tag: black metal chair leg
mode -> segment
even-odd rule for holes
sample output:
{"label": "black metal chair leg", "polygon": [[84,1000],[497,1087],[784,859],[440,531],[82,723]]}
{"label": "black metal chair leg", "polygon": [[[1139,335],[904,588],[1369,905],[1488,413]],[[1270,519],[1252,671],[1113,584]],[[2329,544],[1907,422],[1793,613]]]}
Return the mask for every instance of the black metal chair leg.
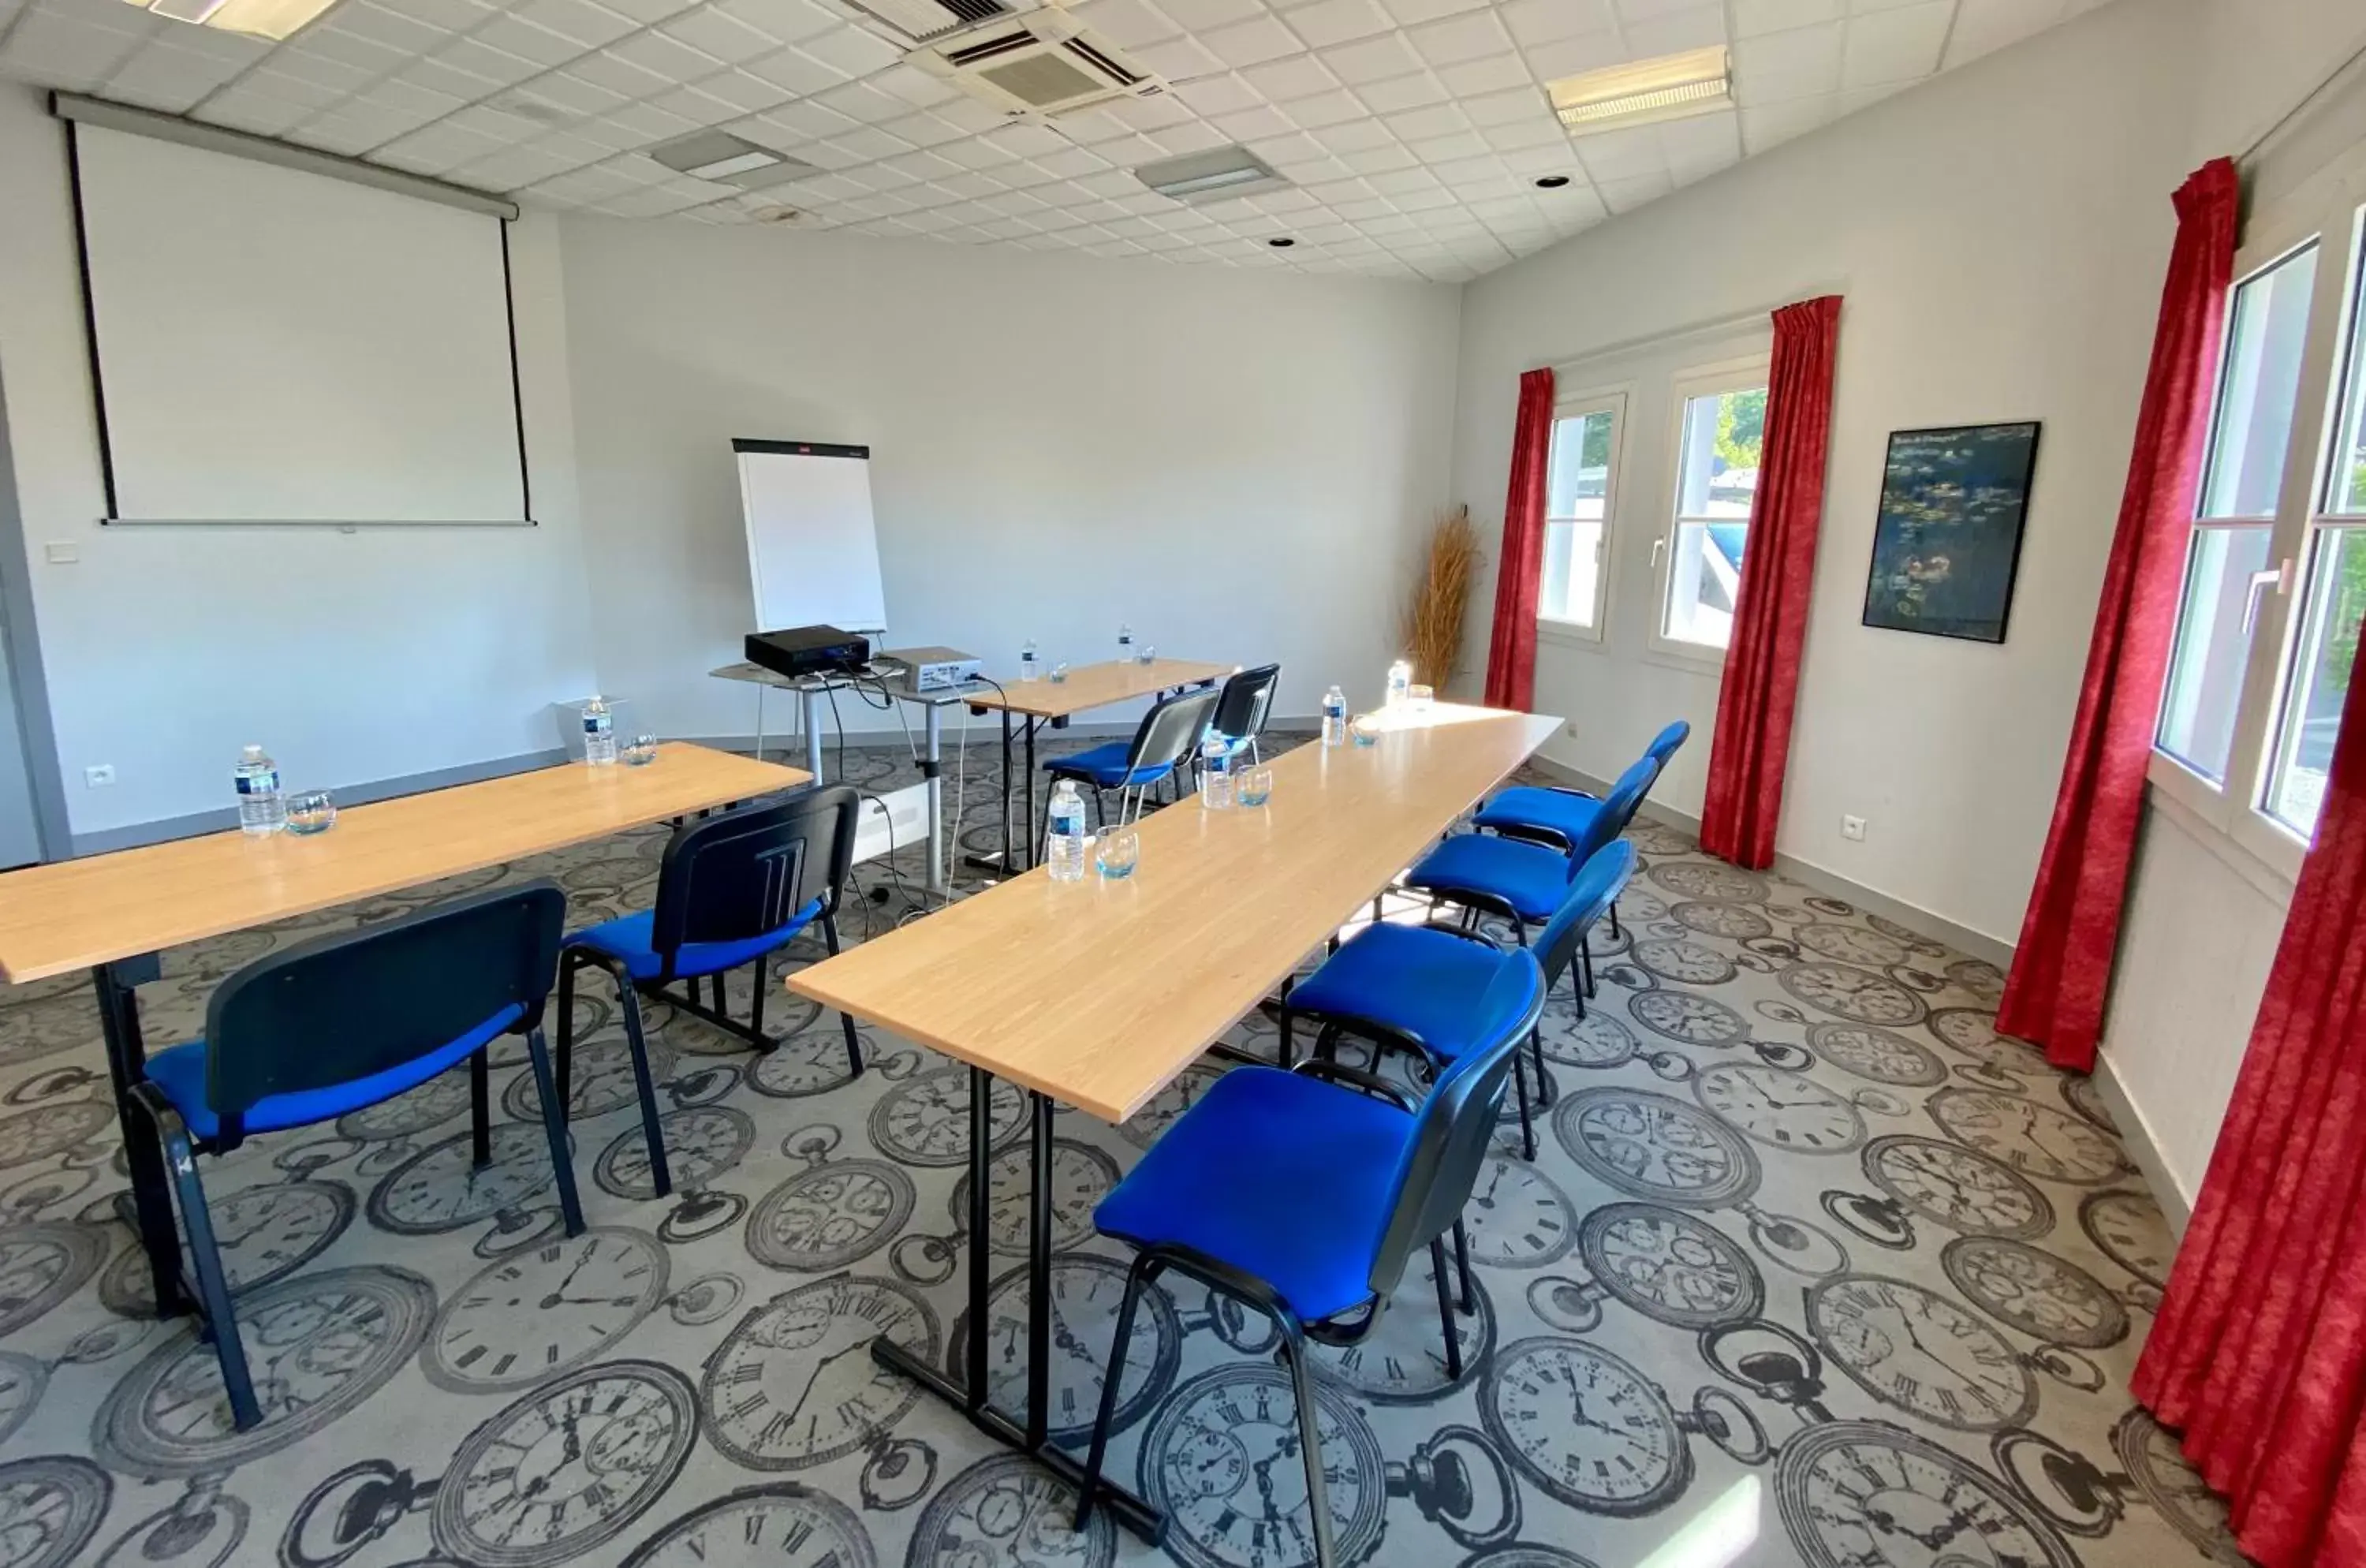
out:
{"label": "black metal chair leg", "polygon": [[1284,1070],[1289,1070],[1293,1066],[1294,1054],[1293,1032],[1293,1014],[1286,1005],[1277,1009],[1278,1032],[1277,1059],[1279,1066]]}
{"label": "black metal chair leg", "polygon": [[1621,934],[1617,903],[1613,901],[1608,911],[1608,921],[1610,933],[1614,941],[1621,940]]}
{"label": "black metal chair leg", "polygon": [[[864,1069],[860,1043],[854,1021],[850,1014],[840,1011],[841,1023],[850,1066],[851,1075],[859,1077]],[[828,953],[834,957],[840,953],[840,942],[832,916],[825,914],[821,921]]]}
{"label": "black metal chair leg", "polygon": [[1549,1105],[1552,1091],[1545,1063],[1545,1056],[1542,1051],[1540,1028],[1531,1029],[1530,1039],[1531,1051],[1538,1084],[1538,1100],[1541,1104]]}
{"label": "black metal chair leg", "polygon": [[1335,1568],[1336,1558],[1312,1375],[1302,1329],[1293,1316],[1281,1314],[1282,1337],[1280,1353],[1291,1377],[1315,1543],[1317,1568]]}
{"label": "black metal chair leg", "polygon": [[1460,1292],[1460,1305],[1465,1314],[1474,1313],[1478,1309],[1466,1232],[1462,1220],[1458,1217],[1452,1228],[1455,1241],[1457,1265]]}
{"label": "black metal chair leg", "polygon": [[1586,999],[1598,994],[1589,943],[1581,942],[1581,959],[1583,981],[1583,994],[1580,998],[1581,1015],[1583,1017],[1583,1003]]}
{"label": "black metal chair leg", "polygon": [[1515,1052],[1513,1062],[1515,1093],[1520,1117],[1524,1158],[1532,1163],[1537,1156],[1531,1119],[1530,1098],[1524,1066]]}
{"label": "black metal chair leg", "polygon": [[469,1057],[471,1089],[472,1141],[473,1168],[482,1170],[491,1163],[488,1051],[480,1049]]}
{"label": "black metal chair leg", "polygon": [[628,981],[619,984],[626,1032],[655,1196],[661,1198],[670,1195],[671,1185],[653,1084],[648,1062],[641,1013],[637,991]]}
{"label": "black metal chair leg", "polygon": [[1110,1432],[1113,1420],[1137,1303],[1141,1293],[1155,1277],[1161,1267],[1150,1254],[1138,1254],[1127,1273],[1108,1365],[1119,1371],[1105,1379],[1087,1457],[1079,1486],[1075,1525],[1079,1532],[1086,1527],[1097,1497]]}
{"label": "black metal chair leg", "polygon": [[166,1165],[175,1188],[194,1263],[200,1303],[231,1403],[234,1427],[241,1431],[259,1426],[263,1418],[254,1389],[202,1185],[186,1135],[175,1129],[163,1134]]}
{"label": "black metal chair leg", "polygon": [[763,1035],[763,1018],[770,980],[771,953],[756,958],[751,966],[752,990],[751,995],[750,1027],[752,1032],[759,1036]]}
{"label": "black metal chair leg", "polygon": [[573,990],[576,973],[586,962],[577,950],[562,952],[558,971],[558,1030],[556,1055],[556,1091],[563,1104],[569,1092],[571,1066]]}
{"label": "black metal chair leg", "polygon": [[1462,1375],[1461,1356],[1459,1339],[1453,1285],[1449,1282],[1448,1259],[1442,1237],[1433,1237],[1430,1247],[1440,1319],[1446,1345],[1446,1367],[1449,1382],[1458,1382]]}
{"label": "black metal chair leg", "polygon": [[558,1096],[550,1059],[543,1031],[535,1027],[526,1036],[531,1068],[535,1077],[560,1202],[565,1232],[570,1237],[583,1233],[584,1222],[569,1153],[564,1103]]}

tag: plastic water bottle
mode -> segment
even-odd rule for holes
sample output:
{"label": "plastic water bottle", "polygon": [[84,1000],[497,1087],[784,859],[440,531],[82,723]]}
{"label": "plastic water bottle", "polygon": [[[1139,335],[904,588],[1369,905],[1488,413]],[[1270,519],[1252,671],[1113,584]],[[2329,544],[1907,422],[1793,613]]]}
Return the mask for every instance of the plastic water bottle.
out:
{"label": "plastic water bottle", "polygon": [[1212,810],[1229,809],[1234,805],[1234,784],[1229,766],[1231,745],[1227,739],[1211,733],[1204,740],[1201,752],[1202,769],[1200,797],[1203,808]]}
{"label": "plastic water bottle", "polygon": [[1117,637],[1117,659],[1120,663],[1132,662],[1134,657],[1134,637],[1130,624],[1121,624]]}
{"label": "plastic water bottle", "polygon": [[1046,861],[1052,881],[1076,882],[1085,878],[1087,859],[1084,802],[1074,782],[1064,779],[1055,784],[1049,805],[1049,839]]}
{"label": "plastic water bottle", "polygon": [[1412,682],[1412,666],[1408,660],[1400,658],[1389,667],[1386,684],[1386,705],[1392,707],[1400,705],[1406,700]]}
{"label": "plastic water bottle", "polygon": [[1322,743],[1327,747],[1336,747],[1344,744],[1346,739],[1346,700],[1341,688],[1335,684],[1324,694],[1322,704]]}
{"label": "plastic water bottle", "polygon": [[233,773],[239,801],[240,823],[242,832],[250,836],[265,836],[283,829],[286,819],[284,795],[276,764],[259,745],[247,745]]}
{"label": "plastic water bottle", "polygon": [[583,705],[582,714],[586,762],[594,765],[614,765],[617,761],[618,753],[612,712],[603,698],[595,694]]}
{"label": "plastic water bottle", "polygon": [[1031,682],[1040,679],[1040,666],[1036,643],[1031,638],[1023,646],[1020,660],[1020,678],[1022,682]]}

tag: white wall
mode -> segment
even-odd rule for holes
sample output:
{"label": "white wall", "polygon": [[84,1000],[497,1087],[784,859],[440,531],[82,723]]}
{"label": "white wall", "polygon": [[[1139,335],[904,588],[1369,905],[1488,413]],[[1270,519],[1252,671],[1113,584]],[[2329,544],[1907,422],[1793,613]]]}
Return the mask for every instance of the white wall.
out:
{"label": "white wall", "polygon": [[[1826,507],[1779,849],[1862,886],[2006,943],[2014,939],[2046,828],[2126,464],[2172,220],[2169,196],[2187,170],[2193,16],[2187,0],[2126,0],[1865,110],[1470,286],[1466,302],[1455,490],[1493,531],[1501,516],[1517,373],[1603,346],[1818,293],[1844,294]],[[1993,647],[1869,629],[1859,625],[1887,434],[1898,428],[2028,419],[2045,422],[2035,486],[2008,642]],[[1698,733],[1661,798],[1681,811],[1697,811],[1716,698],[1716,678],[1650,660],[1643,641],[1652,612],[1648,538],[1616,546],[1606,653],[1547,644],[1538,656],[1538,706],[1575,717],[1582,732],[1550,751],[1590,775],[1611,777],[1668,718],[1688,716]],[[1864,842],[1840,837],[1843,812],[1870,818]]]}
{"label": "white wall", "polygon": [[1394,611],[1413,542],[1447,494],[1459,291],[1450,288],[1132,263],[783,231],[569,218],[564,224],[568,320],[589,562],[603,682],[668,734],[747,735],[754,725],[752,695],[705,672],[738,657],[751,611],[732,436],[868,444],[891,641],[963,647],[1007,676],[1030,637],[1052,661],[1108,659],[1121,619],[1166,654],[1285,667],[1278,714],[1308,715],[1334,679],[1370,701],[1393,649]]}
{"label": "white wall", "polygon": [[[62,131],[31,87],[0,85],[0,354],[50,702],[73,831],[79,837],[230,807],[229,773],[242,742],[265,743],[292,787],[349,785],[502,761],[555,746],[549,703],[581,695],[594,686],[575,511],[575,469],[556,220],[531,216],[512,233],[522,384],[538,529],[106,528]],[[105,762],[117,770],[112,788],[84,788],[84,768]],[[48,563],[50,542],[77,546],[78,563]]]}

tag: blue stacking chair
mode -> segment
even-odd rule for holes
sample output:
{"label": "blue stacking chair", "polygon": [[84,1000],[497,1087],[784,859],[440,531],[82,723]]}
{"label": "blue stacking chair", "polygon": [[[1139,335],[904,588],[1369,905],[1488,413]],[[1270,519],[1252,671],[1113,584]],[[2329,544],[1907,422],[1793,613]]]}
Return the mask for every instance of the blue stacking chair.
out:
{"label": "blue stacking chair", "polygon": [[[656,1196],[671,1191],[638,998],[644,992],[768,1052],[780,1043],[763,1032],[766,961],[817,921],[831,955],[841,951],[834,919],[851,870],[860,805],[859,792],[843,784],[806,791],[779,804],[730,810],[676,829],[663,854],[653,908],[592,926],[568,938],[558,958],[559,1025],[556,1083],[562,1106],[568,1098],[571,1063],[573,992],[577,970],[594,966],[608,974],[619,992]],[[747,964],[757,967],[749,1022],[728,1016],[723,981],[726,973]],[[851,1076],[860,1076],[864,1066],[853,1020],[839,1014]],[[712,1009],[697,998],[700,978],[711,981]],[[676,980],[687,982],[689,996],[666,989]]]}
{"label": "blue stacking chair", "polygon": [[1212,731],[1225,740],[1235,752],[1245,748],[1253,761],[1262,761],[1258,739],[1268,722],[1281,668],[1277,662],[1236,671],[1223,682],[1211,721]]}
{"label": "blue stacking chair", "polygon": [[[1372,1332],[1414,1253],[1426,1243],[1435,1274],[1450,1378],[1462,1375],[1443,1235],[1457,1224],[1486,1157],[1520,1040],[1536,1026],[1545,990],[1533,953],[1509,953],[1472,1009],[1472,1048],[1448,1066],[1418,1110],[1393,1084],[1334,1061],[1310,1060],[1292,1069],[1243,1066],[1222,1077],[1169,1129],[1095,1211],[1099,1232],[1134,1246],[1108,1366],[1122,1367],[1141,1292],[1170,1268],[1263,1314],[1276,1324],[1293,1390],[1319,1565],[1333,1568],[1334,1545],[1306,1341],[1351,1345]],[[1121,1380],[1106,1379],[1078,1499],[1079,1529],[1094,1506]]]}
{"label": "blue stacking chair", "polygon": [[1093,791],[1097,820],[1106,824],[1101,792],[1113,789],[1121,792],[1119,821],[1121,826],[1127,819],[1127,795],[1132,795],[1136,816],[1147,788],[1170,777],[1190,761],[1222,694],[1213,687],[1181,694],[1160,700],[1145,714],[1131,741],[1112,741],[1046,761],[1042,765],[1054,780],[1065,778],[1088,785]]}
{"label": "blue stacking chair", "polygon": [[1473,919],[1483,913],[1509,919],[1524,943],[1527,927],[1549,920],[1561,907],[1577,871],[1600,849],[1622,835],[1657,773],[1657,765],[1648,755],[1629,766],[1601,802],[1578,841],[1565,850],[1529,840],[1485,833],[1457,834],[1445,840],[1405,874],[1403,885],[1437,901],[1460,905]]}
{"label": "blue stacking chair", "polygon": [[382,923],[311,939],[252,963],[227,978],[209,999],[205,1036],[151,1055],[130,1098],[158,1130],[197,1279],[194,1294],[211,1335],[236,1427],[250,1429],[261,1419],[195,1155],[228,1153],[251,1135],[309,1126],[395,1098],[467,1059],[471,1068],[475,1164],[490,1164],[487,1049],[501,1034],[524,1034],[537,1089],[568,1235],[584,1229],[561,1111],[542,1027],[563,928],[565,899],[557,885],[541,880],[452,899]]}
{"label": "blue stacking chair", "polygon": [[[1380,923],[1367,926],[1286,993],[1278,1009],[1280,1064],[1291,1065],[1293,1020],[1303,1017],[1320,1027],[1315,1054],[1326,1057],[1342,1033],[1411,1050],[1437,1082],[1454,1063],[1482,1044],[1480,1002],[1511,956],[1476,930],[1441,922],[1417,926]],[[1533,942],[1548,995],[1583,948],[1589,929],[1607,911],[1633,873],[1637,856],[1632,844],[1617,840],[1595,851],[1572,880],[1560,905]],[[1514,1070],[1525,1157],[1536,1157],[1527,1081],[1515,1054]],[[1545,1069],[1539,1030],[1531,1030],[1529,1041],[1541,1089]]]}
{"label": "blue stacking chair", "polygon": [[[1558,786],[1520,785],[1504,789],[1490,799],[1473,819],[1475,827],[1507,836],[1533,840],[1570,850],[1585,838],[1604,802],[1588,793]],[[1691,733],[1688,722],[1678,720],[1663,728],[1646,750],[1645,758],[1653,764],[1653,783]]]}

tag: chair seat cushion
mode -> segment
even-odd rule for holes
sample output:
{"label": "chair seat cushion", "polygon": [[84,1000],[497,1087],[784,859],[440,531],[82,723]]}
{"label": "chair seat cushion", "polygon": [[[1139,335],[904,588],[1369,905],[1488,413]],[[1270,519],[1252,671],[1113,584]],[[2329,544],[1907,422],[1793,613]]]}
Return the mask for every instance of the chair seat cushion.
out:
{"label": "chair seat cushion", "polygon": [[[772,931],[755,937],[727,942],[684,943],[676,953],[675,976],[687,978],[727,971],[765,956],[789,942],[822,913],[822,901],[816,899],[795,912],[789,921]],[[622,916],[576,933],[567,939],[568,944],[588,946],[624,963],[631,977],[637,981],[656,980],[663,972],[662,959],[651,945],[653,911],[647,910]]]}
{"label": "chair seat cushion", "polygon": [[1448,838],[1417,863],[1403,879],[1409,887],[1449,897],[1459,891],[1487,895],[1511,907],[1526,921],[1549,919],[1567,896],[1572,871],[1568,855],[1545,846],[1471,832]]}
{"label": "chair seat cushion", "polygon": [[1324,1318],[1358,1307],[1370,1298],[1369,1278],[1417,1122],[1393,1104],[1313,1078],[1269,1067],[1236,1067],[1215,1083],[1172,1125],[1095,1212],[1098,1230],[1138,1246],[1180,1243],[1270,1283],[1303,1319]]}
{"label": "chair seat cushion", "polygon": [[1042,767],[1055,777],[1066,776],[1087,780],[1101,788],[1131,787],[1159,782],[1174,771],[1171,763],[1136,768],[1129,777],[1126,767],[1132,742],[1116,740],[1043,762]]}
{"label": "chair seat cushion", "polygon": [[1583,839],[1601,811],[1603,803],[1595,797],[1539,786],[1516,786],[1501,791],[1476,814],[1474,820],[1479,827],[1500,829],[1540,829],[1556,834],[1573,846]]}
{"label": "chair seat cushion", "polygon": [[1455,1060],[1479,1043],[1481,999],[1507,960],[1493,947],[1437,931],[1382,923],[1366,927],[1289,993],[1288,1007],[1294,1012],[1361,1019],[1412,1036],[1442,1060]]}
{"label": "chair seat cushion", "polygon": [[[322,1088],[264,1097],[246,1111],[243,1130],[254,1134],[312,1124],[391,1099],[443,1073],[507,1031],[524,1016],[524,1009],[513,1003],[468,1033],[428,1053],[369,1077]],[[177,1044],[147,1057],[146,1074],[167,1097],[197,1139],[212,1140],[220,1133],[220,1120],[207,1102],[207,1044],[201,1040]]]}

